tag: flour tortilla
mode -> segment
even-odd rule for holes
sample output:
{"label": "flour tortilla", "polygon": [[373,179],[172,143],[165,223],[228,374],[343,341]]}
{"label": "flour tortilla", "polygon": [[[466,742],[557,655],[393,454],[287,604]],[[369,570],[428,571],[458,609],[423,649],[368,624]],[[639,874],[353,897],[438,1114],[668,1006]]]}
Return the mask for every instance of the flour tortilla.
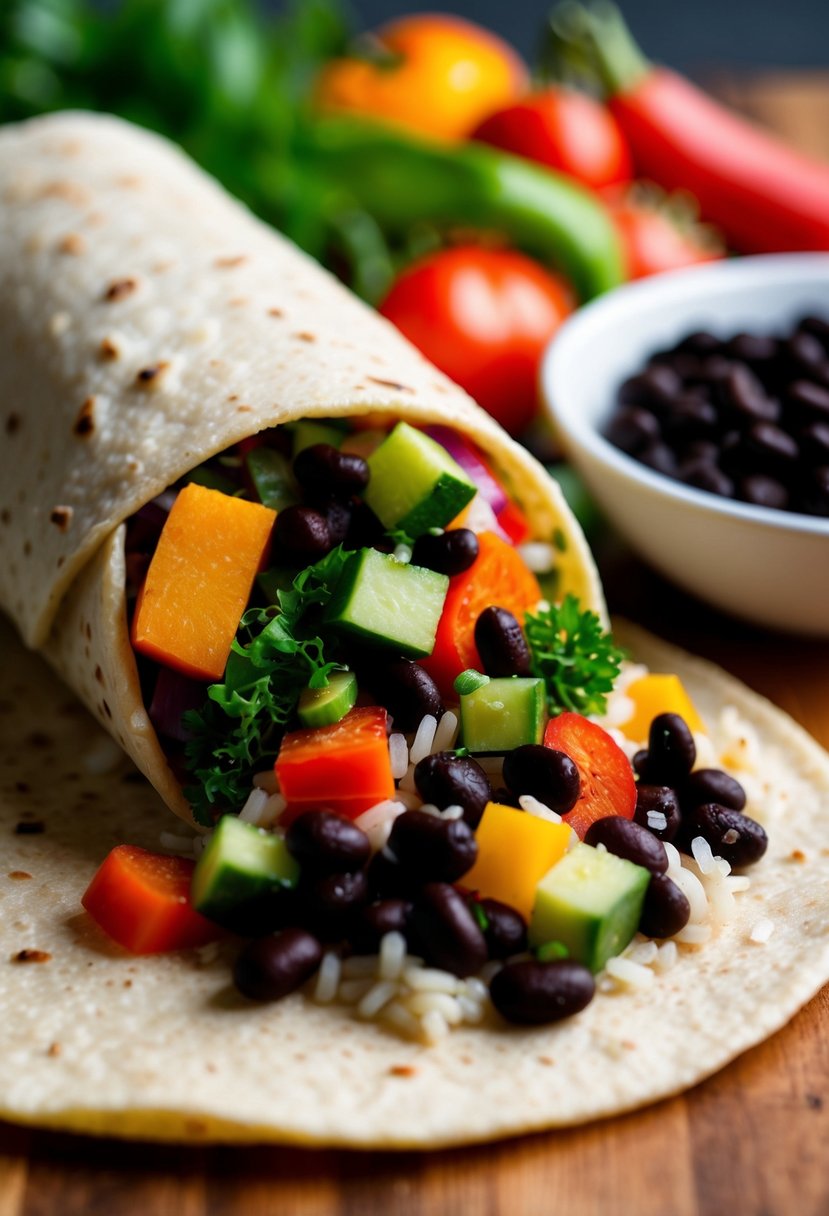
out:
{"label": "flour tortilla", "polygon": [[311,260],[250,214],[166,140],[109,116],[66,113],[0,129],[0,362],[4,374],[3,443],[0,452],[0,601],[29,645],[39,646],[180,816],[190,814],[144,710],[126,628],[122,521],[196,465],[252,433],[301,417],[373,416],[452,426],[479,444],[527,515],[536,539],[565,541],[558,562],[561,592],[571,591],[602,616],[606,610],[588,546],[556,485],[463,391],[433,368],[398,332]]}
{"label": "flour tortilla", "polygon": [[[227,955],[200,963],[196,954],[134,959],[110,943],[80,909],[80,896],[100,860],[115,843],[129,841],[156,849],[169,817],[148,785],[134,783],[128,764],[97,778],[84,770],[87,752],[100,762],[95,727],[40,661],[5,635],[0,639],[6,680],[0,719],[0,763],[5,774],[0,815],[5,861],[0,879],[0,1118],[64,1129],[134,1138],[198,1141],[268,1141],[378,1148],[428,1148],[479,1141],[615,1115],[686,1089],[779,1028],[829,979],[829,758],[807,734],[773,706],[715,668],[636,631],[619,634],[652,669],[678,671],[709,726],[728,703],[747,719],[758,736],[768,797],[748,808],[766,820],[771,842],[732,921],[702,948],[681,947],[679,962],[647,991],[598,996],[584,1013],[555,1027],[527,1031],[497,1023],[458,1028],[433,1048],[411,1043],[340,1008],[319,1007],[301,993],[274,1005],[254,1006],[233,993]],[[750,930],[762,918],[772,919],[775,931],[765,946],[749,942]],[[13,826],[26,815],[44,821],[43,835],[11,835]],[[23,948],[46,951],[48,962],[9,962]],[[779,794],[785,803],[769,814]]]}

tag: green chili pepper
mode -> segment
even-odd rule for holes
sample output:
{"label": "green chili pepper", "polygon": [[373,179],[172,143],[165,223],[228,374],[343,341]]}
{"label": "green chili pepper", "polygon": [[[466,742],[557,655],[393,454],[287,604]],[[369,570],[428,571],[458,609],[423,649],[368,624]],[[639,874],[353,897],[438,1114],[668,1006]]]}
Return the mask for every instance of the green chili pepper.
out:
{"label": "green chili pepper", "polygon": [[495,232],[547,264],[554,264],[567,276],[581,299],[588,299],[624,281],[619,240],[606,210],[589,192],[569,178],[494,149],[475,143],[447,146],[422,141],[387,127],[344,118],[324,118],[307,124],[297,135],[297,154],[302,165],[329,182],[332,190],[344,191],[386,230],[401,235],[418,222]]}

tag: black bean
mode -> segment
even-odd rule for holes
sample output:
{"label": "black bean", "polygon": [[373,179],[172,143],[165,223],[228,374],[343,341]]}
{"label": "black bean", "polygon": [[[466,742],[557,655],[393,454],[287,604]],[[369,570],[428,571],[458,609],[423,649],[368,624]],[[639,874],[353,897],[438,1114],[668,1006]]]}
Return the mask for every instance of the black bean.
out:
{"label": "black bean", "polygon": [[368,836],[352,821],[327,810],[310,810],[300,815],[287,827],[286,844],[289,851],[301,865],[303,873],[319,875],[353,872],[362,868],[369,860],[371,848]]}
{"label": "black bean", "polygon": [[654,414],[640,406],[631,405],[621,407],[611,418],[605,430],[605,434],[610,443],[629,454],[636,454],[650,442],[660,437],[660,426]]}
{"label": "black bean", "polygon": [[730,498],[734,496],[734,483],[723,471],[708,461],[699,459],[684,466],[681,471],[683,481],[687,484],[720,496]]}
{"label": "black bean", "polygon": [[504,780],[509,788],[517,794],[528,794],[536,798],[558,814],[563,815],[572,810],[580,794],[580,782],[579,769],[570,757],[556,749],[534,744],[526,744],[514,749],[505,756],[503,770]]}
{"label": "black bean", "polygon": [[647,749],[640,749],[634,755],[631,762],[633,768],[638,777],[644,782],[651,784],[656,784],[650,775],[649,764],[649,754]]}
{"label": "black bean", "polygon": [[385,535],[385,529],[377,517],[365,503],[358,502],[352,508],[349,528],[344,544],[346,549],[353,550],[364,548],[378,548],[391,553],[394,544]]}
{"label": "black bean", "polygon": [[444,819],[420,810],[409,810],[395,820],[386,846],[397,860],[402,869],[414,877],[419,875],[422,882],[430,881],[450,883],[456,881],[474,865],[478,852],[478,845],[473,831],[463,819]]}
{"label": "black bean", "polygon": [[647,766],[649,784],[660,784],[675,786],[690,773],[696,758],[696,749],[691,731],[679,714],[666,713],[655,716],[650,726]]}
{"label": "black bean", "polygon": [[486,941],[465,900],[453,886],[443,883],[428,883],[415,899],[411,920],[415,935],[417,949],[422,952],[427,962],[462,977],[474,974],[482,968],[488,957]]}
{"label": "black bean", "polygon": [[829,516],[829,465],[825,465],[812,470],[805,479],[800,493],[799,504],[800,509],[809,514],[824,517]]}
{"label": "black bean", "polygon": [[329,526],[324,515],[313,508],[305,506],[288,506],[278,513],[274,530],[274,540],[279,550],[291,560],[314,562],[331,550],[332,544]]}
{"label": "black bean", "polygon": [[685,927],[690,917],[690,904],[684,893],[672,879],[665,874],[652,877],[646,892],[638,930],[650,938],[666,938],[672,936]]}
{"label": "black bean", "polygon": [[696,836],[702,836],[710,845],[714,855],[722,857],[733,866],[740,867],[755,863],[765,854],[768,843],[767,834],[760,824],[741,812],[713,803],[705,803],[696,807],[685,819],[683,836],[691,840]]}
{"label": "black bean", "polygon": [[411,660],[401,659],[381,666],[375,656],[366,667],[363,681],[375,694],[392,716],[394,730],[407,732],[416,730],[423,717],[430,714],[439,719],[444,711],[444,704],[439,690],[434,680],[421,665]]}
{"label": "black bean", "polygon": [[781,428],[770,423],[755,423],[749,430],[746,439],[747,443],[764,467],[772,470],[786,467],[793,464],[799,457],[799,448],[794,438]]}
{"label": "black bean", "polygon": [[504,608],[494,606],[486,609],[478,616],[474,629],[474,639],[485,673],[493,677],[530,676],[532,668],[531,655],[521,625],[513,614]]}
{"label": "black bean", "polygon": [[346,540],[351,525],[352,511],[351,505],[343,501],[333,500],[321,506],[321,512],[324,516],[328,525],[332,547],[342,543]]}
{"label": "black bean", "polygon": [[477,905],[483,913],[487,923],[484,934],[490,958],[497,959],[504,959],[523,952],[527,947],[527,923],[517,910],[510,906],[494,899],[485,898],[477,901]]}
{"label": "black bean", "polygon": [[303,908],[303,920],[317,935],[325,940],[337,941],[348,935],[352,916],[369,898],[368,878],[365,869],[350,873],[340,873],[300,879],[299,892]]}
{"label": "black bean", "polygon": [[722,349],[722,341],[710,332],[706,331],[695,331],[684,338],[678,343],[675,349],[680,352],[686,352],[702,356],[717,354]]}
{"label": "black bean", "polygon": [[451,576],[458,574],[468,569],[478,557],[479,543],[476,534],[469,529],[459,528],[446,531],[439,535],[424,534],[417,538],[413,549],[412,564]]}
{"label": "black bean", "polygon": [[522,1025],[538,1025],[558,1021],[581,1011],[589,1004],[595,994],[595,981],[590,971],[582,965],[568,960],[557,960],[549,962],[521,961],[506,964],[494,977],[490,985],[490,996],[495,1007],[505,1020]]}
{"label": "black bean", "polygon": [[400,932],[408,942],[409,920],[412,909],[412,901],[396,898],[386,898],[361,907],[354,916],[349,933],[349,942],[356,953],[373,954],[378,952],[382,938],[389,932]]}
{"label": "black bean", "polygon": [[702,768],[691,773],[679,792],[680,804],[684,810],[690,811],[704,803],[716,803],[731,810],[742,811],[746,804],[746,792],[737,780],[722,770],[707,768]]}
{"label": "black bean", "polygon": [[798,325],[798,330],[811,334],[823,343],[825,348],[829,353],[829,321],[822,317],[814,315],[807,315],[801,319]]}
{"label": "black bean", "polygon": [[304,448],[293,461],[294,474],[301,487],[317,500],[329,498],[347,498],[360,494],[369,482],[370,471],[367,461],[355,454],[342,452],[331,444],[321,443]]}
{"label": "black bean", "polygon": [[776,338],[769,336],[746,333],[739,333],[729,340],[726,346],[727,353],[736,359],[751,364],[756,364],[761,368],[779,356],[779,344]]}
{"label": "black bean", "polygon": [[493,791],[492,800],[500,805],[510,806],[516,809],[522,809],[518,795],[504,786],[502,786]]}
{"label": "black bean", "polygon": [[637,457],[639,461],[657,472],[670,477],[675,477],[677,470],[677,459],[671,448],[662,441],[654,441],[641,450]]}
{"label": "black bean", "polygon": [[747,475],[738,482],[738,496],[744,501],[753,505],[777,509],[784,509],[788,506],[789,498],[789,493],[785,485],[777,479],[761,473]]}
{"label": "black bean", "polygon": [[619,389],[618,396],[620,404],[632,404],[659,408],[672,400],[673,396],[681,390],[681,380],[677,373],[668,365],[658,364],[650,367],[638,375],[627,380]]}
{"label": "black bean", "polygon": [[786,344],[786,352],[801,371],[805,371],[807,375],[814,370],[821,368],[826,359],[826,351],[823,344],[819,339],[809,332],[801,331],[792,336]]}
{"label": "black bean", "polygon": [[318,968],[322,955],[321,943],[305,929],[290,928],[276,936],[260,938],[248,944],[238,956],[234,969],[234,984],[245,997],[260,1001],[278,1000],[299,988]]}
{"label": "black bean", "polygon": [[677,454],[683,465],[692,460],[699,459],[704,460],[710,464],[716,464],[720,450],[716,442],[712,440],[693,440],[690,442],[682,445]]}
{"label": "black bean", "polygon": [[687,391],[673,401],[665,416],[664,429],[671,442],[676,442],[692,437],[704,437],[714,432],[718,422],[718,414],[713,404],[697,393]]}
{"label": "black bean", "polygon": [[[680,803],[676,791],[669,787],[638,782],[637,787],[637,803],[634,817],[635,821],[662,841],[673,841],[679,830],[681,823]],[[648,816],[659,815],[664,817],[665,827],[656,827]]]}
{"label": "black bean", "polygon": [[829,422],[829,389],[817,385],[807,380],[797,380],[789,385],[787,396],[788,403],[796,415],[801,418],[804,423],[813,422]]}
{"label": "black bean", "polygon": [[466,823],[474,829],[480,821],[487,803],[492,798],[492,789],[488,778],[482,767],[470,757],[456,757],[453,752],[438,752],[426,757],[417,764],[414,771],[416,789],[424,801],[443,809],[451,805],[461,805]]}
{"label": "black bean", "polygon": [[815,422],[807,425],[799,433],[798,438],[802,456],[813,463],[822,464],[829,464],[829,422]]}
{"label": "black bean", "polygon": [[591,823],[584,837],[584,842],[592,846],[603,844],[608,851],[648,870],[653,874],[663,874],[668,868],[667,853],[661,841],[645,827],[632,820],[617,816],[609,816]]}
{"label": "black bean", "polygon": [[392,855],[384,849],[374,854],[366,870],[369,897],[373,900],[403,899],[408,900],[417,892],[422,884],[420,877],[412,874],[403,868]]}
{"label": "black bean", "polygon": [[777,422],[780,415],[780,404],[767,395],[761,383],[748,367],[738,364],[730,370],[722,386],[721,393],[725,405],[741,419],[749,422],[760,421]]}

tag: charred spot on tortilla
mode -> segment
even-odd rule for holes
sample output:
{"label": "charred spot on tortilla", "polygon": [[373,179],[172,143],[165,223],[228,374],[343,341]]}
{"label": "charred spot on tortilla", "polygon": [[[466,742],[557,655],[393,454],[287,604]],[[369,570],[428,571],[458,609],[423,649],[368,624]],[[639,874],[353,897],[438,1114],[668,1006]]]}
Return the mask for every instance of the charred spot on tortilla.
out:
{"label": "charred spot on tortilla", "polygon": [[0,513],[0,523],[7,526],[11,523],[12,516],[10,511],[5,507]]}
{"label": "charred spot on tortilla", "polygon": [[110,337],[105,337],[101,342],[98,349],[100,358],[107,361],[112,361],[118,359],[120,355],[120,350],[115,341]]}
{"label": "charred spot on tortilla", "polygon": [[171,366],[169,361],[159,361],[159,363],[140,369],[136,376],[136,384],[142,388],[155,388],[160,384],[165,374]]}
{"label": "charred spot on tortilla", "polygon": [[61,1054],[61,1044],[55,1041],[51,1043],[46,1053],[48,1057],[55,1058]]}
{"label": "charred spot on tortilla", "polygon": [[8,873],[8,879],[15,881],[24,881],[32,879],[32,875],[26,871],[20,870],[13,870]]}
{"label": "charred spot on tortilla", "polygon": [[284,311],[277,307],[272,307],[268,309],[268,315],[275,318],[280,318],[284,317]]}
{"label": "charred spot on tortilla", "polygon": [[83,438],[87,437],[92,434],[95,428],[94,415],[96,400],[95,396],[90,396],[83,402],[73,426],[73,433],[77,436]]}
{"label": "charred spot on tortilla", "polygon": [[108,302],[114,302],[122,300],[137,290],[138,284],[136,279],[132,277],[128,277],[113,281],[104,291],[104,300]]}
{"label": "charred spot on tortilla", "polygon": [[51,960],[53,956],[49,952],[34,948],[25,948],[11,956],[11,961],[17,963],[45,963]]}
{"label": "charred spot on tortilla", "polygon": [[72,232],[65,235],[59,242],[57,248],[59,253],[74,256],[78,256],[85,252],[87,247],[84,237],[80,234]]}
{"label": "charred spot on tortilla", "polygon": [[73,181],[55,180],[45,184],[36,196],[39,201],[54,198],[79,206],[84,206],[92,200],[88,189]]}
{"label": "charred spot on tortilla", "polygon": [[38,835],[45,832],[45,823],[41,820],[21,820],[15,825],[14,832],[15,835]]}
{"label": "charred spot on tortilla", "polygon": [[231,269],[240,266],[248,261],[248,256],[243,254],[238,255],[222,256],[216,258],[214,262],[214,267],[222,269]]}
{"label": "charred spot on tortilla", "polygon": [[6,434],[11,437],[18,433],[22,424],[22,420],[19,414],[12,412],[7,417],[5,426]]}
{"label": "charred spot on tortilla", "polygon": [[293,335],[296,339],[308,343],[312,343],[317,340],[315,335],[306,331],[300,331]]}
{"label": "charred spot on tortilla", "polygon": [[390,389],[394,391],[407,392],[414,392],[415,390],[409,386],[392,380],[377,377],[369,375],[364,377],[370,382]]}
{"label": "charred spot on tortilla", "polygon": [[56,526],[61,531],[66,531],[70,525],[73,514],[73,508],[69,506],[58,505],[51,510],[49,517],[50,522]]}

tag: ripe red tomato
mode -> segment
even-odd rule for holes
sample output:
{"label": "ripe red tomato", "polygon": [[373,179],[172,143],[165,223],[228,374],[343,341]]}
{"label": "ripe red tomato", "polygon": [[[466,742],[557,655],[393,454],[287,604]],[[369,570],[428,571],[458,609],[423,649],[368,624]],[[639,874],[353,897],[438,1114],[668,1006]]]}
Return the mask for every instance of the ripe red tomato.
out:
{"label": "ripe red tomato", "polygon": [[544,745],[562,752],[571,758],[579,770],[581,785],[579,797],[573,809],[563,817],[582,840],[592,822],[612,815],[632,819],[635,811],[637,798],[634,774],[630,763],[624,753],[605,730],[576,713],[566,712],[550,720],[545,730]]}
{"label": "ripe red tomato", "polygon": [[538,363],[546,344],[575,305],[569,285],[524,255],[510,250],[460,246],[439,251],[412,265],[397,278],[380,309],[432,362],[464,388],[512,435],[521,433],[532,419],[538,406]]}
{"label": "ripe red tomato", "polygon": [[605,197],[622,243],[628,279],[635,279],[716,260],[725,256],[725,251],[712,228],[696,223],[688,215],[678,217],[672,210],[669,196],[644,191],[622,190],[608,192]]}
{"label": "ripe red tomato", "polygon": [[483,120],[473,133],[473,138],[571,175],[594,189],[601,189],[631,179],[632,161],[626,140],[613,114],[595,99],[585,94],[559,86],[552,86],[496,111]]}

